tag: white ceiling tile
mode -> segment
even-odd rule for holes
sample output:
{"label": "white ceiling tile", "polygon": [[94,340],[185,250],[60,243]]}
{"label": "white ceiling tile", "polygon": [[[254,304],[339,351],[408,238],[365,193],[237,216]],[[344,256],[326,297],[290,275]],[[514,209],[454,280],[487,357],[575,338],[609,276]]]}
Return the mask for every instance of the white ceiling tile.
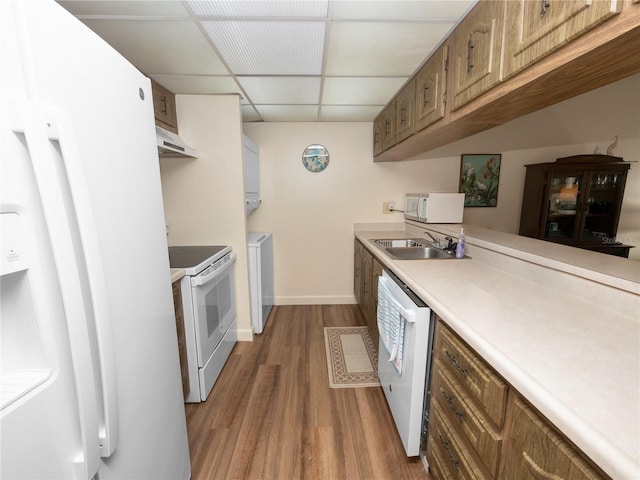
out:
{"label": "white ceiling tile", "polygon": [[340,122],[345,121],[366,122],[370,122],[374,120],[384,107],[380,106],[348,106],[322,105],[320,111],[320,121],[325,121]]}
{"label": "white ceiling tile", "polygon": [[58,0],[62,5],[78,17],[143,72],[177,94],[240,94],[244,121],[371,121],[468,10],[475,0],[186,0]]}
{"label": "white ceiling tile", "polygon": [[269,104],[273,105],[292,104],[302,105],[303,104],[316,104],[319,102],[320,88],[320,77],[238,77],[238,80],[246,93],[250,101],[255,104]]}
{"label": "white ceiling tile", "polygon": [[262,120],[261,118],[254,108],[250,105],[241,105],[242,121],[245,122],[256,122]]}
{"label": "white ceiling tile", "polygon": [[410,76],[451,28],[452,24],[439,24],[426,26],[419,23],[352,22],[351,22],[335,22],[331,26],[326,71],[327,75],[342,76]]}
{"label": "white ceiling tile", "polygon": [[173,92],[179,92],[185,94],[238,94],[243,96],[242,90],[232,76],[179,75],[150,75],[153,79],[166,88]]}
{"label": "white ceiling tile", "polygon": [[63,7],[75,15],[137,16],[142,17],[180,17],[189,18],[189,13],[186,9],[181,1],[157,0],[99,0],[95,1],[79,0],[57,0]]}
{"label": "white ceiling tile", "polygon": [[270,0],[252,1],[248,0],[240,1],[232,1],[224,0],[220,1],[210,0],[204,1],[197,0],[187,2],[196,15],[200,17],[212,16],[223,17],[265,17],[269,18],[280,17],[315,17],[326,18],[328,7],[328,0]]}
{"label": "white ceiling tile", "polygon": [[254,105],[265,122],[295,122],[299,121],[306,122],[314,122],[318,120],[318,105]]}
{"label": "white ceiling tile", "polygon": [[121,20],[84,20],[87,25],[117,50],[139,69],[146,74],[199,74],[224,75],[229,73],[194,23],[190,21],[153,21]]}
{"label": "white ceiling tile", "polygon": [[374,0],[370,1],[362,0],[330,0],[329,5],[329,16],[338,19],[363,20],[372,20],[376,19],[388,21],[401,20],[415,21],[420,20],[436,23],[444,21],[453,23],[474,4],[476,0],[402,0],[386,1]]}
{"label": "white ceiling tile", "polygon": [[279,21],[275,22],[253,21],[206,21],[202,23],[205,30],[234,74],[239,75],[247,74],[260,75],[321,75],[325,29],[324,22],[289,22]]}
{"label": "white ceiling tile", "polygon": [[383,77],[379,78],[375,77],[356,77],[354,78],[332,77],[325,78],[322,99],[322,104],[341,105],[385,105],[404,83],[407,79],[404,77]]}

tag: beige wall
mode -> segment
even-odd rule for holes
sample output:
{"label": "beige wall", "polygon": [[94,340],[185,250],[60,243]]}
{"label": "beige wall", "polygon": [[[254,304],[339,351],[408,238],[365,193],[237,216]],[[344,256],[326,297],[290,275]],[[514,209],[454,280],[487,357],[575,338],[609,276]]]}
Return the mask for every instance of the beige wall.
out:
{"label": "beige wall", "polygon": [[[395,200],[397,208],[402,208],[403,194],[408,191],[457,191],[457,166],[444,159],[426,162],[409,162],[376,164],[372,162],[371,136],[372,132],[371,123],[259,123],[244,125],[244,131],[260,148],[260,180],[262,204],[249,218],[248,227],[251,232],[274,232],[275,292],[277,303],[284,304],[328,303],[353,303],[353,224],[359,222],[403,222],[402,213],[382,214],[383,201]],[[311,173],[304,168],[301,158],[303,150],[312,143],[322,143],[330,153],[329,167],[321,173]]]}
{"label": "beige wall", "polygon": [[239,96],[227,96],[176,95],[180,136],[191,146],[199,150],[199,159],[162,158],[160,162],[166,222],[168,226],[168,245],[230,245],[237,256],[235,267],[238,329],[241,340],[251,340],[253,336],[251,328],[243,180],[242,145],[242,129]]}

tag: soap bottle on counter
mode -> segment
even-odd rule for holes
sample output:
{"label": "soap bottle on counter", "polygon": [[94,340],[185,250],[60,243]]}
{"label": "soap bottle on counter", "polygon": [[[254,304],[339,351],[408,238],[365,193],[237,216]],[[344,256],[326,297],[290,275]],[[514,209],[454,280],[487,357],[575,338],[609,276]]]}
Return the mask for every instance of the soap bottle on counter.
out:
{"label": "soap bottle on counter", "polygon": [[456,258],[460,259],[464,257],[465,247],[465,239],[464,230],[465,229],[461,228],[456,248],[456,255],[455,253]]}

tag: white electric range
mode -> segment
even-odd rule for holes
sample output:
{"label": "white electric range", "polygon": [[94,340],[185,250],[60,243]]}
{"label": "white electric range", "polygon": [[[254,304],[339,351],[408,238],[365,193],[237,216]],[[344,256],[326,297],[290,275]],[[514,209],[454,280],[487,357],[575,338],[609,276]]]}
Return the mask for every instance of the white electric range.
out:
{"label": "white electric range", "polygon": [[185,275],[181,281],[181,287],[190,389],[185,400],[190,403],[197,403],[205,401],[237,341],[235,290],[233,265],[237,255],[227,246],[176,246],[169,248],[170,267],[184,269]]}

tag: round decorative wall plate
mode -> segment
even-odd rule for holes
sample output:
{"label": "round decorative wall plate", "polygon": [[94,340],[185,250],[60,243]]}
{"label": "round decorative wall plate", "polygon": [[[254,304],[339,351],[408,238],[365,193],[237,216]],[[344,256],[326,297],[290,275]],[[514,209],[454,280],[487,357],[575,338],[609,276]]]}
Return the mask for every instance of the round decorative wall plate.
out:
{"label": "round decorative wall plate", "polygon": [[319,173],[326,169],[329,163],[329,153],[323,145],[316,144],[312,144],[305,149],[302,155],[302,162],[306,169],[314,173]]}

